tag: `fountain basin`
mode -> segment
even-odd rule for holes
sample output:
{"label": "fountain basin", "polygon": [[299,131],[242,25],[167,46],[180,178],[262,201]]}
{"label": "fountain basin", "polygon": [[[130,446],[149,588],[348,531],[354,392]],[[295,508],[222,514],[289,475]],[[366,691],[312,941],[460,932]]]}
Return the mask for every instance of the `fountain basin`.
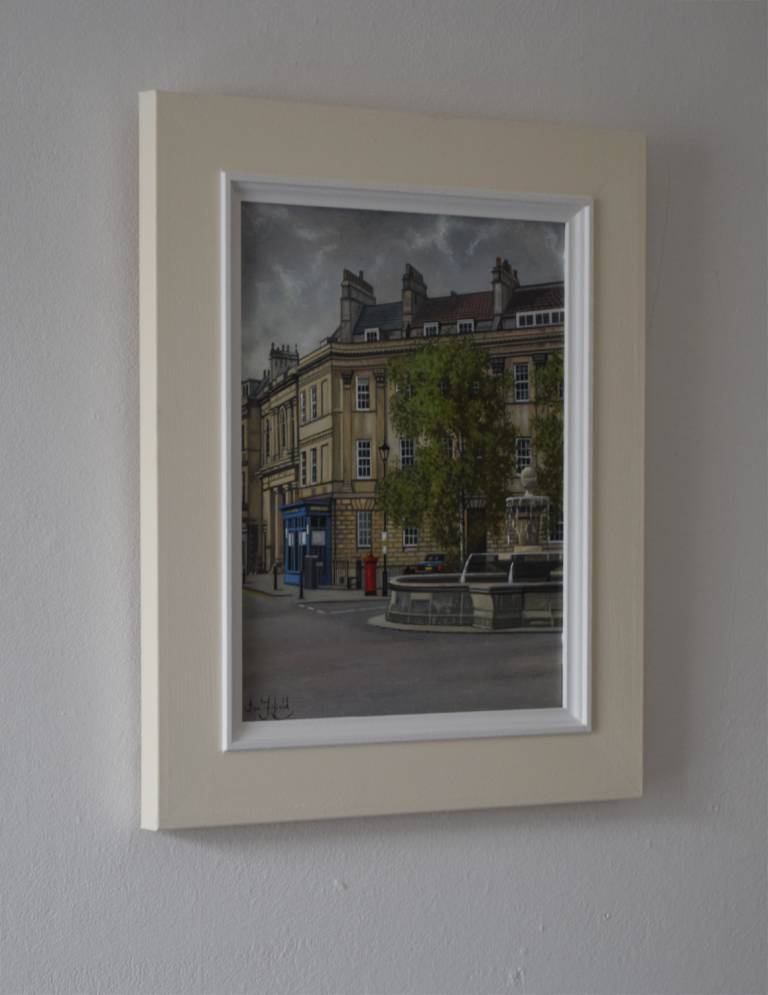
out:
{"label": "fountain basin", "polygon": [[[461,574],[444,574],[427,577],[408,575],[390,579],[389,601],[385,616],[387,621],[401,626],[474,628],[489,631],[508,629],[538,629],[557,631],[562,630],[562,556],[556,555],[533,556],[526,554],[517,558],[513,554],[510,571],[465,571]],[[522,575],[519,580],[510,581],[510,576],[516,572]]]}
{"label": "fountain basin", "polygon": [[442,574],[427,578],[409,575],[391,579],[389,583],[389,601],[386,612],[387,621],[404,625],[447,625],[460,627],[472,625],[473,607],[468,584],[460,582],[460,574]]}
{"label": "fountain basin", "polygon": [[563,617],[562,600],[563,582],[523,582],[510,584],[479,584],[470,586],[473,614],[472,627],[491,631],[501,629],[532,629],[561,630]]}

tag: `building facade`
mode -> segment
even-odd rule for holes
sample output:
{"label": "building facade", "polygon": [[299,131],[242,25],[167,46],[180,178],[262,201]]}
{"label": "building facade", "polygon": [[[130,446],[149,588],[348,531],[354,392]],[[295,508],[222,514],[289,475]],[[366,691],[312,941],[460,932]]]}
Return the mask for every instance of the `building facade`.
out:
{"label": "building facade", "polygon": [[[408,264],[403,272],[401,300],[379,304],[364,274],[345,270],[342,277],[339,326],[331,335],[303,358],[286,346],[272,346],[269,369],[261,381],[248,381],[248,397],[243,408],[243,513],[249,535],[258,534],[258,550],[249,545],[246,571],[269,570],[278,562],[287,582],[297,582],[304,555],[317,556],[321,583],[343,583],[368,553],[380,558],[385,550],[392,570],[399,570],[435,552],[429,535],[405,523],[388,523],[386,541],[382,538],[384,519],[376,504],[376,486],[388,470],[415,460],[418,440],[399,438],[390,419],[392,389],[387,370],[392,360],[421,346],[425,339],[470,334],[488,353],[492,371],[510,370],[512,418],[517,430],[517,473],[535,462],[531,436],[535,367],[564,346],[563,282],[522,286],[508,262],[497,257],[489,290],[430,298],[422,274]],[[474,530],[472,507],[467,529],[476,549],[487,548],[482,526],[482,508],[478,505]]]}
{"label": "building facade", "polygon": [[262,456],[261,443],[261,424],[260,405],[257,399],[263,381],[248,378],[241,383],[241,556],[243,577],[257,573],[261,566],[260,551],[262,547],[260,507],[261,503],[261,494],[257,475]]}

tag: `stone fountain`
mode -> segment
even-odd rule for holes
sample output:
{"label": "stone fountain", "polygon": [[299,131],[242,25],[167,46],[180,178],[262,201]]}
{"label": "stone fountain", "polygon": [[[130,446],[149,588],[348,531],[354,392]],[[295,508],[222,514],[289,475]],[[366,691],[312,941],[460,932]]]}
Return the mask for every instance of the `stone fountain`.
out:
{"label": "stone fountain", "polygon": [[563,560],[561,552],[544,549],[542,541],[547,533],[549,499],[534,493],[537,481],[534,469],[526,466],[520,475],[524,494],[507,498],[507,527],[510,553],[473,553],[468,557],[460,574],[397,577],[390,581],[390,596],[386,614],[387,621],[402,627],[416,625],[423,629],[435,627],[441,632],[471,628],[485,631],[538,629],[561,631],[563,618]]}
{"label": "stone fountain", "polygon": [[509,497],[506,502],[507,508],[507,532],[509,545],[516,550],[542,550],[542,538],[546,536],[550,502],[548,498],[535,493],[537,482],[535,470],[529,466],[522,470],[520,478],[525,492],[521,495]]}

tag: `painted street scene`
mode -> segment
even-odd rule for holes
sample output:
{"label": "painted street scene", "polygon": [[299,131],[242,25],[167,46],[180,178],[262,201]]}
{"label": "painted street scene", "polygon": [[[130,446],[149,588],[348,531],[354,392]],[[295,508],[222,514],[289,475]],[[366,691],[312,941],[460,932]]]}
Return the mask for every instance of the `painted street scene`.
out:
{"label": "painted street scene", "polygon": [[243,207],[241,436],[244,720],[256,720],[558,707],[562,696],[564,296],[562,224],[247,203]]}

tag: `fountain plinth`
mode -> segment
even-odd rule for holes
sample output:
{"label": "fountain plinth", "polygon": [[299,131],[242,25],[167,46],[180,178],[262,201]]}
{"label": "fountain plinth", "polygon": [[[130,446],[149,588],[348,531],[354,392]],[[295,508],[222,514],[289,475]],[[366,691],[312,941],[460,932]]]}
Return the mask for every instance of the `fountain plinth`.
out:
{"label": "fountain plinth", "polygon": [[525,467],[520,474],[521,483],[524,490],[524,494],[508,497],[506,503],[507,535],[510,546],[517,552],[542,550],[543,545],[542,540],[546,536],[550,502],[548,498],[535,493],[537,479],[534,467]]}
{"label": "fountain plinth", "polygon": [[510,550],[505,553],[473,553],[468,556],[461,574],[442,574],[429,577],[415,576],[398,577],[390,582],[390,598],[386,614],[387,621],[403,627],[417,625],[422,628],[439,627],[440,631],[470,628],[487,631],[515,631],[531,629],[561,631],[563,622],[563,559],[561,551],[545,547],[550,502],[548,498],[535,493],[537,480],[534,468],[526,467],[519,476],[525,493],[507,498],[507,527]]}
{"label": "fountain plinth", "polygon": [[427,577],[410,575],[393,579],[390,583],[390,598],[386,614],[388,621],[404,627],[416,625],[422,628],[439,626],[441,631],[471,628],[484,631],[539,629],[559,632],[562,627],[562,554],[558,552],[515,552],[510,554],[469,554],[461,574],[443,574]]}

